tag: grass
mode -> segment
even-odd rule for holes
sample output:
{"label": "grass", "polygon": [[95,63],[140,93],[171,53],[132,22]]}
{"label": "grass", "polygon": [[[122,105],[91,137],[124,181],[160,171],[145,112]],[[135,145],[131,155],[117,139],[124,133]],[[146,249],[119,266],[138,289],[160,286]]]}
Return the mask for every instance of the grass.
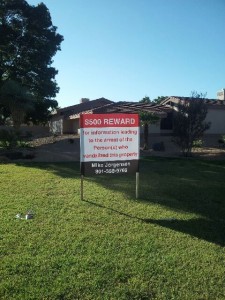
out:
{"label": "grass", "polygon": [[[0,164],[0,216],[1,220],[0,235],[0,299],[148,299],[225,299],[225,220],[225,161],[151,158],[142,160],[140,166],[140,199],[135,200],[135,176],[108,176],[85,178],[84,185],[84,201],[80,201],[80,184],[79,163],[63,163],[54,164],[40,163]],[[24,213],[30,209],[36,214],[32,220],[15,219],[16,213]]]}

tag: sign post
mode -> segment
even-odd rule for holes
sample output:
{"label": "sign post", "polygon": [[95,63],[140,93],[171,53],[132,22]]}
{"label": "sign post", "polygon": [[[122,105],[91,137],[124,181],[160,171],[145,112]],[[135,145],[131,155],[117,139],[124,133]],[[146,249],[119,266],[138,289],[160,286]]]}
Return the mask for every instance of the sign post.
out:
{"label": "sign post", "polygon": [[83,177],[85,176],[81,175],[81,201],[83,201]]}
{"label": "sign post", "polygon": [[80,116],[80,153],[82,190],[81,191],[81,197],[83,200],[83,176],[90,175],[113,174],[129,174],[136,173],[136,199],[138,196],[139,174],[139,145],[140,143],[139,114],[118,114],[84,114]]}
{"label": "sign post", "polygon": [[136,172],[136,199],[140,198],[139,197],[139,172]]}

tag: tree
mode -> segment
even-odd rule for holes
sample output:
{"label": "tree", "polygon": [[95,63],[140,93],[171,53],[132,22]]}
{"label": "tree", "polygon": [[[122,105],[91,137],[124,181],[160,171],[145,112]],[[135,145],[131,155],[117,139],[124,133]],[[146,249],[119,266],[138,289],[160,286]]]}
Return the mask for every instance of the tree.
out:
{"label": "tree", "polygon": [[[148,111],[144,108],[139,112],[140,120],[144,127],[144,143],[143,150],[148,150],[148,146],[149,126],[150,124],[154,124],[158,122],[159,118],[156,114]],[[139,101],[139,103],[146,104],[151,104],[151,101],[149,97],[147,96],[144,97],[144,98]]]}
{"label": "tree", "polygon": [[152,100],[147,96],[145,96],[142,100],[138,101],[141,103],[148,104],[160,104],[161,102],[162,101],[166,99],[168,97],[166,96],[159,96],[156,98]]}
{"label": "tree", "polygon": [[[49,109],[57,107],[57,102],[53,100],[59,90],[55,78],[58,71],[51,66],[53,61],[52,59],[58,50],[60,50],[60,45],[63,40],[62,36],[56,32],[57,28],[52,23],[49,11],[45,5],[41,3],[36,6],[29,5],[25,0],[1,0],[0,7],[0,35],[1,39],[0,46],[0,88],[5,81],[12,80],[16,82],[28,90],[33,96],[35,100],[35,108],[41,112],[43,117],[47,118]],[[28,119],[32,120],[33,116],[31,113]]]}
{"label": "tree", "polygon": [[174,142],[180,147],[182,151],[185,156],[190,156],[193,146],[194,142],[202,137],[205,131],[210,128],[210,122],[204,122],[207,114],[207,107],[204,101],[205,95],[201,93],[199,94],[196,92],[192,92],[191,97],[187,99],[182,100],[178,103],[177,110],[174,116],[174,125],[173,123],[174,131]]}
{"label": "tree", "polygon": [[159,104],[168,97],[166,96],[159,96],[152,101],[154,104]]}
{"label": "tree", "polygon": [[155,114],[147,111],[140,111],[139,114],[141,123],[143,124],[144,128],[144,143],[143,150],[148,150],[149,146],[148,146],[149,126],[150,124],[154,124],[158,122],[159,121],[159,117]]}
{"label": "tree", "polygon": [[1,100],[0,103],[0,125],[4,125],[6,121],[10,116],[10,112],[2,103],[1,105]]}
{"label": "tree", "polygon": [[26,113],[34,108],[34,101],[32,96],[26,88],[17,82],[16,82],[12,80],[7,80],[2,86],[0,90],[0,100],[3,106],[8,111],[9,111],[12,119],[14,127],[17,131],[22,123],[23,123],[25,116]]}
{"label": "tree", "polygon": [[139,103],[143,103],[146,104],[151,103],[151,101],[149,97],[147,96],[146,96],[140,100]]}

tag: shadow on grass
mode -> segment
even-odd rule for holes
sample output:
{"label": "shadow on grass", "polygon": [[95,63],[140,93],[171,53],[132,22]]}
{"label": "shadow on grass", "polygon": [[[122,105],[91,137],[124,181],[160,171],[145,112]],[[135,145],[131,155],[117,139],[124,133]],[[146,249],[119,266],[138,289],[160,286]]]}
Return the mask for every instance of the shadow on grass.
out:
{"label": "shadow on grass", "polygon": [[[197,215],[194,219],[184,220],[158,220],[144,219],[121,212],[105,207],[112,211],[133,219],[147,223],[157,224],[157,225],[188,234],[197,238],[212,242],[221,246],[225,246],[225,225],[224,221],[225,211],[225,203],[224,199],[225,189],[225,161],[213,161],[190,159],[168,159],[150,158],[141,161],[140,172],[140,197],[139,202],[152,203],[170,208],[175,211],[193,213]],[[116,189],[124,193],[133,201],[135,197],[135,179],[132,177],[123,177],[115,178],[111,177],[107,180],[98,178],[91,179],[109,189]],[[96,206],[104,207],[96,203]]]}
{"label": "shadow on grass", "polygon": [[80,177],[80,163],[78,162],[53,162],[49,163],[43,162],[26,162],[28,163],[20,162],[15,163],[19,166],[20,166],[37,169],[44,170],[51,172],[57,176],[64,178],[70,178],[79,179]]}
{"label": "shadow on grass", "polygon": [[110,211],[126,217],[130,219],[134,219],[140,221],[145,221],[145,219],[140,218],[136,216],[133,216],[129,214],[125,213],[115,209],[105,206],[101,204],[97,203],[87,200],[83,200],[83,202],[85,202],[89,204],[93,205],[100,208],[106,209]]}
{"label": "shadow on grass", "polygon": [[88,200],[82,200],[85,202],[100,208],[106,209],[112,212],[126,217],[132,219],[149,224],[154,224],[177,231],[193,236],[199,239],[205,240],[209,242],[217,244],[223,247],[225,246],[225,222],[221,220],[222,221],[214,221],[201,218],[185,220],[173,219],[174,218],[162,219],[150,219],[140,218],[120,211]]}
{"label": "shadow on grass", "polygon": [[224,219],[225,213],[225,202],[224,198],[225,192],[225,161],[214,161],[175,159],[173,160],[162,160],[160,164],[155,161],[150,162],[146,161],[143,167],[145,173],[148,166],[152,174],[151,179],[143,178],[142,184],[146,188],[142,191],[141,200],[162,205],[173,209],[174,210],[194,213],[200,215],[204,218],[216,221]]}
{"label": "shadow on grass", "polygon": [[163,219],[159,220],[149,219],[143,219],[144,222],[154,224],[187,234],[188,234],[195,237],[199,239],[202,239],[219,245],[223,247],[225,246],[225,222],[221,221],[206,220],[206,219],[199,218],[197,219],[182,220],[174,219],[169,220]]}
{"label": "shadow on grass", "polygon": [[[225,192],[225,161],[213,161],[189,159],[147,158],[140,161],[140,196],[138,202],[153,203],[170,208],[175,211],[193,213],[197,215],[195,219],[185,220],[160,220],[142,219],[104,206],[96,203],[91,203],[99,207],[105,208],[130,218],[147,223],[151,223],[188,234],[213,243],[224,246],[225,244],[225,232],[224,228],[225,204],[224,198]],[[85,177],[85,185],[91,182],[103,187],[112,191],[119,191],[132,201],[135,199],[135,175],[129,176],[116,176],[105,176]],[[21,165],[46,170],[64,178],[70,178],[79,179],[80,175],[79,162],[71,163],[31,163]]]}

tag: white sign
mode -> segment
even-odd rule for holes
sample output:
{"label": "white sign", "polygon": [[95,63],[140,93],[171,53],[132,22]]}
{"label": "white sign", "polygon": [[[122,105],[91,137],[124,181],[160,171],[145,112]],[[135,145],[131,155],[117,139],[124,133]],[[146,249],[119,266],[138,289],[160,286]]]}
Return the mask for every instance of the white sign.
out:
{"label": "white sign", "polygon": [[139,114],[86,114],[81,115],[80,138],[80,143],[81,147],[80,151],[81,171],[82,175],[91,174],[103,174],[112,173],[112,174],[136,172],[138,168],[139,156],[139,143],[140,139],[139,124]]}

